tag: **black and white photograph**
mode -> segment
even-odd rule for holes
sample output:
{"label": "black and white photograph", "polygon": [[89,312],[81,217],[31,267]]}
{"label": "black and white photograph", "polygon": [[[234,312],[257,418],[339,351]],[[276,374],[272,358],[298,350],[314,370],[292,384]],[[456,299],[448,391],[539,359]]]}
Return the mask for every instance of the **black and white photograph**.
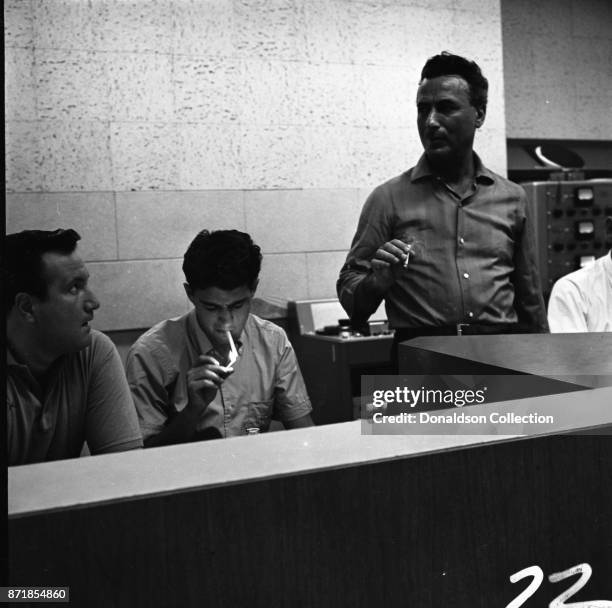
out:
{"label": "black and white photograph", "polygon": [[4,398],[7,407],[2,492],[6,539],[1,556],[0,604],[37,606],[48,602],[86,608],[520,608],[612,608],[612,1],[604,0],[4,0],[5,230],[1,255],[1,283],[5,309]]}

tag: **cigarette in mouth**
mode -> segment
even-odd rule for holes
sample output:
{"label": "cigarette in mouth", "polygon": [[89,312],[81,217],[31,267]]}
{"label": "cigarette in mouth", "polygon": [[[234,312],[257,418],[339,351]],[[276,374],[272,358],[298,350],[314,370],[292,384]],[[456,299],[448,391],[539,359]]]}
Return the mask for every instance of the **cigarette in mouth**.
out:
{"label": "cigarette in mouth", "polygon": [[226,330],[226,333],[230,347],[229,359],[227,368],[231,368],[238,359],[238,352],[233,339],[231,332],[228,330]]}

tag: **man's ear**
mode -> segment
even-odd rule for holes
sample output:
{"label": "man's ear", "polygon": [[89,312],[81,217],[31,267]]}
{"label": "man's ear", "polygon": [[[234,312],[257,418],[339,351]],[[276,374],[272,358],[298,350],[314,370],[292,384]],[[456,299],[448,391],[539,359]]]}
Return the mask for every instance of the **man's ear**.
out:
{"label": "man's ear", "polygon": [[184,288],[187,296],[191,303],[195,305],[194,300],[193,291],[189,284],[188,283],[184,283]]}
{"label": "man's ear", "polygon": [[480,128],[483,124],[485,120],[486,113],[486,109],[483,107],[479,108],[476,108],[475,128]]}
{"label": "man's ear", "polygon": [[32,295],[24,292],[19,292],[15,297],[13,308],[21,318],[27,322],[32,323],[35,321],[35,305]]}

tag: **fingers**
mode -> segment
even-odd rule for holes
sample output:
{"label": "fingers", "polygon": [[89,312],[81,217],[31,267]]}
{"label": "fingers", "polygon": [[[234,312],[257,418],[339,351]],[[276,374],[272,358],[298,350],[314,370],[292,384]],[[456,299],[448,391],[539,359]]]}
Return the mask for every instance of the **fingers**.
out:
{"label": "fingers", "polygon": [[402,253],[400,254],[405,254],[411,250],[412,246],[412,245],[401,240],[397,239],[393,239],[390,243],[392,245],[396,248]]}
{"label": "fingers", "polygon": [[209,356],[200,356],[199,360],[200,364],[195,366],[188,370],[187,375],[188,384],[192,389],[197,390],[207,388],[218,388],[227,376],[227,369],[220,365],[218,361],[214,358]]}
{"label": "fingers", "polygon": [[404,263],[411,249],[411,246],[398,239],[394,239],[385,243],[376,251],[372,260],[373,267],[378,268],[391,266],[400,263]]}
{"label": "fingers", "polygon": [[200,355],[198,359],[199,361],[198,366],[209,365],[219,366],[219,361],[215,358],[211,356],[207,355]]}

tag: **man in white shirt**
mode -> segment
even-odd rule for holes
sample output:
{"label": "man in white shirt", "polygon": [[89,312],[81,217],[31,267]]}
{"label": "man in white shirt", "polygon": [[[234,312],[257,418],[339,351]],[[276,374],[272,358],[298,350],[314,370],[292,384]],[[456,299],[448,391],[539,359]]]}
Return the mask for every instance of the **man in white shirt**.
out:
{"label": "man in white shirt", "polygon": [[[607,254],[584,267],[560,278],[553,286],[548,306],[548,321],[551,333],[592,332],[603,332],[612,331],[612,249]],[[609,223],[612,218],[608,218]]]}

